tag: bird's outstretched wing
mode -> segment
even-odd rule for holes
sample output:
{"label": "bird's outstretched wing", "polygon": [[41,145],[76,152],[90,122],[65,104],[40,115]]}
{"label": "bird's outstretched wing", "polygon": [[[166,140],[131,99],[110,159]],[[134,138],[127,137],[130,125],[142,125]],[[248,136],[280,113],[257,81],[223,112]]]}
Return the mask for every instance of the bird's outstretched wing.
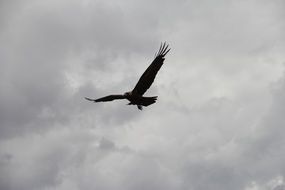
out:
{"label": "bird's outstretched wing", "polygon": [[138,93],[136,94],[142,95],[149,89],[153,82],[157,73],[163,64],[164,58],[165,60],[164,56],[170,51],[170,47],[168,50],[168,44],[167,46],[165,42],[162,44],[161,44],[160,48],[155,58],[151,64],[146,70],[140,78],[138,82],[133,90],[133,92]]}
{"label": "bird's outstretched wing", "polygon": [[116,99],[125,99],[125,96],[123,95],[110,95],[97,99],[92,99],[85,97],[85,99],[90,101],[97,102],[103,102],[112,101]]}

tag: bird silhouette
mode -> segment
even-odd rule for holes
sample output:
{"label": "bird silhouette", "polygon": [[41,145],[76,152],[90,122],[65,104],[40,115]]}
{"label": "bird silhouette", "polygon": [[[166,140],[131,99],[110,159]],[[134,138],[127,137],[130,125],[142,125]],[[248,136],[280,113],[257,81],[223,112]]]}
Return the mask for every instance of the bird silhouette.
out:
{"label": "bird silhouette", "polygon": [[170,51],[170,49],[166,43],[165,41],[163,44],[161,43],[159,50],[155,56],[155,58],[150,65],[145,71],[140,78],[133,90],[129,92],[127,92],[123,94],[109,95],[101,98],[95,99],[93,99],[85,97],[85,99],[94,102],[106,102],[115,100],[120,99],[126,99],[130,102],[126,105],[137,105],[138,109],[141,110],[143,109],[143,106],[148,106],[156,102],[158,96],[146,97],[142,95],[149,89],[153,82],[159,70],[163,64],[165,59],[165,55]]}

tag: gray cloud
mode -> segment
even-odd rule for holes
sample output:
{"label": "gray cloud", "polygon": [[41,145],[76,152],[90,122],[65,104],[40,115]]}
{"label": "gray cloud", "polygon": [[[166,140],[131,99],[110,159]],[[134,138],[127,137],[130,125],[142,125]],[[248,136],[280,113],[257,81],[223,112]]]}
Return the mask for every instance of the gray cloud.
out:
{"label": "gray cloud", "polygon": [[[0,1],[0,185],[0,189],[14,190],[39,189],[75,190],[80,189],[231,189],[284,189],[284,121],[283,117],[284,105],[284,1],[275,0],[270,2],[253,0],[244,2],[230,1],[131,1],[50,1]],[[172,49],[148,94],[160,96],[157,103],[141,112],[135,106],[126,106],[125,100],[103,104],[95,104],[85,101],[84,97],[98,97],[113,93],[121,93],[131,90],[144,70],[151,61],[161,41],[168,41]]]}

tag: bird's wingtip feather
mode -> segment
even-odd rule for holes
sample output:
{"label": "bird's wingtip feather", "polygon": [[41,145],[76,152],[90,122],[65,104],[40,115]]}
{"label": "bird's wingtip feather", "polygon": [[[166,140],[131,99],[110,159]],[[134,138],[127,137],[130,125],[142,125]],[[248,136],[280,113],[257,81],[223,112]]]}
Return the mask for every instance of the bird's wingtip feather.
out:
{"label": "bird's wingtip feather", "polygon": [[95,99],[92,99],[85,97],[86,100],[96,102]]}
{"label": "bird's wingtip feather", "polygon": [[160,50],[156,53],[156,57],[159,56],[163,56],[164,57],[170,50],[170,48],[168,49],[169,46],[170,45],[165,42],[162,43],[162,41],[159,49]]}

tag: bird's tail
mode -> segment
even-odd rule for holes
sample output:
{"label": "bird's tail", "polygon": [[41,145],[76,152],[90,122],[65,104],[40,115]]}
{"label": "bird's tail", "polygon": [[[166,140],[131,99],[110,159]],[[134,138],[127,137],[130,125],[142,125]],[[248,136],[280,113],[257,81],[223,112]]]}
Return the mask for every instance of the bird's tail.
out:
{"label": "bird's tail", "polygon": [[156,102],[157,98],[157,96],[153,96],[155,97],[142,97],[141,101],[141,105],[144,106],[148,106]]}

